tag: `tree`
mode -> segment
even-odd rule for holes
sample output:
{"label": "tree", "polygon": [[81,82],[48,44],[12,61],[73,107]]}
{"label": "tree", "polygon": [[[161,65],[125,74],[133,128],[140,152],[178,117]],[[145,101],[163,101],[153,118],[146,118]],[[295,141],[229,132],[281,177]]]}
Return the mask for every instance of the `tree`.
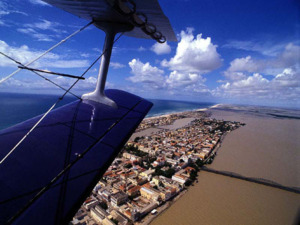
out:
{"label": "tree", "polygon": [[106,210],[108,209],[108,207],[106,203],[107,202],[100,202],[99,204],[101,207],[102,208]]}
{"label": "tree", "polygon": [[202,167],[204,164],[204,162],[198,158],[196,161],[196,165],[199,167]]}
{"label": "tree", "polygon": [[193,182],[195,180],[197,176],[197,172],[194,170],[192,170],[190,174],[190,178]]}
{"label": "tree", "polygon": [[134,140],[135,144],[136,143],[139,141],[140,137],[136,137]]}
{"label": "tree", "polygon": [[128,169],[132,167],[132,164],[129,163],[125,165],[123,166]]}
{"label": "tree", "polygon": [[166,171],[165,170],[164,176],[168,178],[170,178],[175,174],[175,170],[171,168],[169,169]]}
{"label": "tree", "polygon": [[119,221],[113,218],[111,218],[111,221],[117,225],[118,225]]}

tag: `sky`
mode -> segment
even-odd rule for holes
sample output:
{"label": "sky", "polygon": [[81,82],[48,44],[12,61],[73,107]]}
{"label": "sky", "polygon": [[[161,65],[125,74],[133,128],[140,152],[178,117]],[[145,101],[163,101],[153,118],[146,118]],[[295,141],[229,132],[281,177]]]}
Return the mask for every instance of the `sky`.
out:
{"label": "sky", "polygon": [[[113,50],[106,88],[121,89],[146,98],[180,100],[198,102],[210,102],[291,107],[300,109],[300,3],[295,0],[187,0],[158,0],[165,14],[169,19],[179,42],[168,42],[160,44],[151,39],[140,39],[129,37],[123,35],[116,43]],[[89,22],[38,0],[0,0],[0,51],[25,64]],[[92,25],[36,62],[31,67],[80,76],[86,68],[100,55],[105,36],[103,32]],[[62,94],[63,91],[29,71],[21,71],[0,85],[0,92],[10,92],[44,94]],[[98,74],[99,62],[85,75],[86,79],[75,86],[73,92],[79,95],[92,91],[95,87]],[[0,80],[17,69],[17,65],[0,55]],[[69,78],[48,75],[48,78],[65,87],[69,87],[75,80]]]}

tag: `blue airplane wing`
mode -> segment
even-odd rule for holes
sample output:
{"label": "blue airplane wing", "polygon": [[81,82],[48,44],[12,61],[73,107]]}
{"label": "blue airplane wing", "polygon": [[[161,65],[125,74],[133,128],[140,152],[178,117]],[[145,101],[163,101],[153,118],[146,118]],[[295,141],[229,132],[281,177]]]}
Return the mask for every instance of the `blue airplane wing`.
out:
{"label": "blue airplane wing", "polygon": [[[88,100],[72,102],[51,112],[11,155],[0,165],[0,224],[44,224],[67,224],[72,218],[121,149],[152,106],[150,102],[139,97],[120,90],[107,90],[106,95],[117,103],[117,109]],[[41,117],[39,116],[4,130],[0,131],[0,158],[1,160]]]}

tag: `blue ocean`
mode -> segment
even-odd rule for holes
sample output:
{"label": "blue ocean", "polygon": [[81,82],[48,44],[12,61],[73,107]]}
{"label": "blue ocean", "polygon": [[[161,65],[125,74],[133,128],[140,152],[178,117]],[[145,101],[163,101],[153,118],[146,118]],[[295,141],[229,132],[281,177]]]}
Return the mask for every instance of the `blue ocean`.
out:
{"label": "blue ocean", "polygon": [[[23,121],[44,113],[55,103],[59,96],[51,95],[22,94],[10,93],[0,93],[0,130],[21,122]],[[148,99],[155,104],[150,111],[147,116],[148,117],[166,114],[176,112],[188,111],[197,109],[202,108],[206,108],[211,106],[216,103],[200,103],[179,101],[169,100],[162,100]],[[61,102],[59,106],[70,103],[77,98],[66,96]]]}

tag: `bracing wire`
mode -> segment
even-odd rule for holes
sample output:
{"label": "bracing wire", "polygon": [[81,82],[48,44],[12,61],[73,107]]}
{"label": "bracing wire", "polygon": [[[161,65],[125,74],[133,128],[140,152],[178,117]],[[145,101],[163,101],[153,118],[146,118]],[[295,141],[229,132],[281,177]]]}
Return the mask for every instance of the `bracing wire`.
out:
{"label": "bracing wire", "polygon": [[94,147],[97,143],[103,139],[105,135],[109,132],[124,118],[143,100],[139,100],[136,104],[131,107],[122,117],[110,126],[104,133],[87,148],[80,154],[71,162],[67,165],[46,185],[30,200],[27,203],[24,207],[11,218],[8,222],[11,223],[16,219],[32,204],[43,195],[46,191],[50,189],[53,184],[62,176],[68,171]]}
{"label": "bracing wire", "polygon": [[[73,33],[53,46],[31,61],[29,63],[25,64],[25,68],[26,67],[33,63],[42,57],[46,54],[53,50],[53,49],[57,47],[68,40],[68,39],[72,37],[78,33],[82,31],[93,23],[95,21],[91,21],[86,25]],[[17,73],[23,69],[18,69],[16,70],[7,76],[0,80],[0,84],[2,83],[13,76]]]}
{"label": "bracing wire", "polygon": [[[65,92],[62,96],[58,98],[58,99],[47,111],[35,124],[24,136],[14,147],[10,150],[0,162],[0,166],[17,148],[29,135],[42,121],[52,110],[64,97],[77,83],[80,79],[77,79]],[[107,50],[106,48],[99,57],[84,71],[80,77],[83,77],[96,63],[105,53]],[[113,44],[115,44],[120,38],[124,33],[122,33],[114,40]]]}
{"label": "bracing wire", "polygon": [[56,105],[59,102],[57,101],[56,103],[52,105],[49,109],[38,121],[25,135],[10,151],[0,162],[1,165],[11,153],[24,141],[27,137],[39,124],[47,115]]}
{"label": "bracing wire", "polygon": [[[40,77],[60,88],[65,91],[66,91],[68,90],[58,84],[56,83],[44,76],[35,71],[31,71]],[[0,52],[0,54],[16,63],[22,66],[24,66],[23,64],[9,56],[4,53]],[[80,97],[73,93],[69,91],[68,93],[74,96],[79,99],[81,99]]]}

